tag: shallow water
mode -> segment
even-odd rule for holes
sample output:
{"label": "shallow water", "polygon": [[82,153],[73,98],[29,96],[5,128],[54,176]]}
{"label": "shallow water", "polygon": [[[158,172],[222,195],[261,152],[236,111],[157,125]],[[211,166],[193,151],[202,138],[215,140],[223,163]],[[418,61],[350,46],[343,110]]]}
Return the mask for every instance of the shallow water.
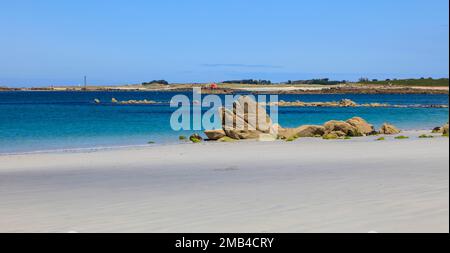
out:
{"label": "shallow water", "polygon": [[[6,153],[45,150],[93,147],[103,147],[123,145],[141,145],[153,140],[156,144],[178,142],[178,135],[188,135],[194,131],[177,132],[172,130],[169,123],[171,114],[176,108],[170,108],[168,104],[152,105],[115,105],[110,102],[113,97],[119,100],[141,100],[145,99],[168,103],[173,96],[181,93],[162,92],[0,92],[0,153]],[[405,130],[422,129],[430,129],[448,122],[448,108],[315,108],[279,107],[279,123],[284,127],[294,127],[304,124],[321,124],[332,119],[344,120],[354,116],[361,116],[377,127],[386,122],[392,123]],[[396,94],[367,95],[361,94],[329,94],[325,95],[280,95],[279,100],[292,101],[299,100],[307,102],[336,101],[345,98],[351,99],[360,104],[376,102],[394,105],[415,105],[448,104],[448,95]],[[92,102],[96,97],[103,102],[99,106]],[[191,92],[182,93],[191,97]]]}

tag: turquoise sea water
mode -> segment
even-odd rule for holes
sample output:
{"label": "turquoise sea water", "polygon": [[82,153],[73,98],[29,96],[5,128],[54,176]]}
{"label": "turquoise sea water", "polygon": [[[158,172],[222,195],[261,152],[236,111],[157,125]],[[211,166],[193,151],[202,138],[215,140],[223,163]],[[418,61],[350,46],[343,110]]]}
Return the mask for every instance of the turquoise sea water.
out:
{"label": "turquoise sea water", "polygon": [[[154,105],[115,105],[110,102],[113,97],[119,100],[141,100],[145,99],[168,103],[173,96],[181,93],[158,92],[24,92],[0,92],[0,153],[8,153],[63,149],[133,145],[144,145],[151,141],[158,143],[177,143],[179,135],[189,135],[192,131],[176,132],[171,129],[169,121],[174,108],[170,108],[168,104]],[[387,121],[405,130],[420,129],[430,129],[448,122],[448,108],[307,108],[279,107],[279,123],[284,127],[294,127],[304,124],[322,124],[330,119],[344,120],[354,116],[361,116],[377,127]],[[293,101],[298,100],[310,102],[317,101],[337,101],[344,98],[351,99],[358,103],[368,103],[375,102],[399,105],[413,105],[448,104],[449,95],[398,95],[394,94],[384,95],[355,95],[347,94],[341,95],[331,94],[329,95],[280,95],[278,100]],[[92,102],[96,97],[103,102],[99,105]],[[187,91],[184,95],[191,96]]]}

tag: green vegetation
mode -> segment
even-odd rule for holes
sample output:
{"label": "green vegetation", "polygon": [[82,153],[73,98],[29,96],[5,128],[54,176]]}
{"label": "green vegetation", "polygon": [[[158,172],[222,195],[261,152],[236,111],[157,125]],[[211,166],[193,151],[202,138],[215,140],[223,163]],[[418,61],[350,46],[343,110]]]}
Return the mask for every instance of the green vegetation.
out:
{"label": "green vegetation", "polygon": [[224,81],[221,83],[228,84],[257,84],[264,85],[271,84],[273,83],[269,80],[260,80],[248,79],[245,79],[241,80],[232,80]]}
{"label": "green vegetation", "polygon": [[155,142],[154,141],[151,141],[147,142],[147,144],[155,144]]}
{"label": "green vegetation", "polygon": [[168,84],[170,83],[165,80],[155,80],[148,82],[144,82],[141,84],[145,86],[148,85],[159,84],[166,85],[170,85]]}
{"label": "green vegetation", "polygon": [[335,81],[331,80],[328,78],[324,78],[322,79],[318,79],[302,80],[290,81],[292,80],[287,81],[287,84],[310,84],[327,85],[334,85],[346,83],[348,82],[346,80],[340,81]]}
{"label": "green vegetation", "polygon": [[384,141],[387,139],[384,137],[379,137],[381,138],[377,138],[376,141]]}
{"label": "green vegetation", "polygon": [[326,140],[337,139],[338,139],[338,136],[334,134],[330,133],[325,135],[322,137],[322,138]]}
{"label": "green vegetation", "polygon": [[420,138],[434,138],[434,136],[433,135],[429,135],[423,134],[418,137]]}
{"label": "green vegetation", "polygon": [[450,134],[446,133],[441,136],[445,137],[449,137],[449,135]]}
{"label": "green vegetation", "polygon": [[433,129],[432,132],[433,133],[442,133],[441,130],[442,130],[441,127],[437,127]]}
{"label": "green vegetation", "polygon": [[346,140],[348,140],[353,139],[349,136],[345,136],[344,139]]}
{"label": "green vegetation", "polygon": [[198,143],[202,142],[203,138],[201,138],[198,134],[194,134],[190,136],[189,140],[194,143]]}
{"label": "green vegetation", "polygon": [[225,136],[221,138],[217,141],[222,142],[233,142],[237,140],[231,138],[227,136]]}
{"label": "green vegetation", "polygon": [[291,142],[297,140],[299,137],[297,135],[293,135],[295,136],[292,136],[286,139],[286,142]]}
{"label": "green vegetation", "polygon": [[182,135],[180,137],[179,135],[179,140],[187,140],[187,137]]}
{"label": "green vegetation", "polygon": [[431,78],[409,79],[394,79],[378,80],[376,79],[370,80],[366,78],[360,78],[358,82],[364,84],[386,85],[405,86],[449,86],[449,80],[448,78],[444,78],[436,79]]}
{"label": "green vegetation", "polygon": [[409,137],[407,136],[399,136],[395,137],[395,139],[409,139]]}

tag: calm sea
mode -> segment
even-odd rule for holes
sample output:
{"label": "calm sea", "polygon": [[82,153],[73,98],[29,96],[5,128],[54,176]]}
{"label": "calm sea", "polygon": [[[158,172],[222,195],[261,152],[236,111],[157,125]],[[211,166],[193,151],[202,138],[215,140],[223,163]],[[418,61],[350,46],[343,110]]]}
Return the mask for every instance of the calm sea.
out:
{"label": "calm sea", "polygon": [[[175,109],[166,104],[160,105],[115,105],[110,102],[113,97],[119,100],[141,100],[145,99],[168,103],[173,96],[181,93],[157,92],[0,92],[0,153],[9,153],[48,150],[133,145],[144,145],[151,141],[158,143],[176,143],[179,135],[188,135],[193,132],[176,132],[171,129],[169,121],[171,114]],[[344,120],[354,116],[361,116],[378,127],[385,122],[390,122],[405,130],[418,129],[430,129],[448,122],[448,109],[436,108],[289,108],[281,107],[279,111],[279,123],[284,127],[294,127],[304,124],[322,124],[330,119]],[[310,102],[319,101],[337,101],[344,98],[350,99],[358,103],[368,103],[375,102],[399,105],[413,105],[448,104],[449,95],[397,95],[393,94],[385,95],[331,95],[280,95],[278,100],[293,101],[297,100]],[[92,102],[96,97],[103,102],[99,105]],[[191,96],[187,91],[184,95]]]}

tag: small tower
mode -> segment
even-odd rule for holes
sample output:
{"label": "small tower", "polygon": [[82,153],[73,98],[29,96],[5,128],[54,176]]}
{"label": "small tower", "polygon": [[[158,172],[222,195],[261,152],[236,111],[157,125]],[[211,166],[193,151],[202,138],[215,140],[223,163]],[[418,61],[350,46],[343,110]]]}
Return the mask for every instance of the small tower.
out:
{"label": "small tower", "polygon": [[84,76],[84,90],[87,90],[87,76]]}

